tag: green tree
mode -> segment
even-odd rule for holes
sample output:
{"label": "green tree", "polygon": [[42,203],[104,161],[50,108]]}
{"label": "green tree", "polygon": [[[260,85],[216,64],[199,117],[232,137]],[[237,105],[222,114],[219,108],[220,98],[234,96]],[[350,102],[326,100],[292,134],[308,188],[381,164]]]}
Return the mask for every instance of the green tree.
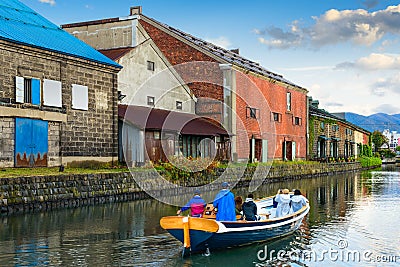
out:
{"label": "green tree", "polygon": [[372,141],[375,146],[375,152],[377,152],[380,147],[384,144],[386,143],[387,145],[389,142],[389,141],[380,131],[376,130],[372,133],[371,137]]}
{"label": "green tree", "polygon": [[364,156],[368,157],[372,157],[372,151],[371,146],[367,145],[362,145],[362,151],[361,155]]}
{"label": "green tree", "polygon": [[396,151],[400,151],[400,146],[397,146],[396,149]]}

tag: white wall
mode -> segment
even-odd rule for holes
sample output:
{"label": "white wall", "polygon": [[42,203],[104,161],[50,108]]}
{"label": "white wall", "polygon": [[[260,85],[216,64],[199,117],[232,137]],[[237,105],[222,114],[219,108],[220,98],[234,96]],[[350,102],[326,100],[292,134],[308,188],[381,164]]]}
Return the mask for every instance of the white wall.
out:
{"label": "white wall", "polygon": [[[118,60],[118,63],[124,67],[118,74],[118,89],[126,96],[120,103],[125,104],[143,106],[147,106],[147,96],[151,96],[155,97],[155,108],[194,113],[195,109],[195,102],[191,96],[188,88],[182,85],[179,80],[178,76],[174,75],[173,71],[167,68],[167,64],[160,55],[158,50],[150,40],[138,46]],[[147,70],[147,61],[155,62],[155,71]],[[176,108],[176,101],[183,102],[183,110],[177,110]]]}

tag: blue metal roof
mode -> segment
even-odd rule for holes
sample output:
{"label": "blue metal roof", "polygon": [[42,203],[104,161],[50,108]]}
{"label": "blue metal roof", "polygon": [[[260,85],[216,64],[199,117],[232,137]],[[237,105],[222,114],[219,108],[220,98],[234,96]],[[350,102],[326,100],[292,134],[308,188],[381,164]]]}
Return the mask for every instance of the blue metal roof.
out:
{"label": "blue metal roof", "polygon": [[122,67],[90,46],[71,35],[56,25],[52,23],[22,3],[17,0],[0,0],[0,39],[2,39],[44,49],[50,51],[77,57],[104,64],[120,68]]}

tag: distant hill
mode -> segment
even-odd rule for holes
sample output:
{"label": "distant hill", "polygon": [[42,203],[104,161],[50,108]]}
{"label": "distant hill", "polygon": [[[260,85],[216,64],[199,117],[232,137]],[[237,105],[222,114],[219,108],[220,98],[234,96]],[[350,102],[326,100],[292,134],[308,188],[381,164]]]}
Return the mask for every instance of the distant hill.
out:
{"label": "distant hill", "polygon": [[371,132],[378,130],[382,132],[383,130],[388,129],[391,131],[396,131],[400,132],[400,114],[390,115],[383,113],[379,113],[373,114],[369,116],[365,116],[349,112],[345,112],[345,119],[350,122]]}

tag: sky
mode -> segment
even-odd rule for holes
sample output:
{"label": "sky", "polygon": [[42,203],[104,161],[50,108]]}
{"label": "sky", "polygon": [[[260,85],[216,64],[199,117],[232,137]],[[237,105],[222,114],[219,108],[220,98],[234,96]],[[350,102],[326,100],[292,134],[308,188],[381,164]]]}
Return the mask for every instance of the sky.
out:
{"label": "sky", "polygon": [[99,19],[129,16],[130,6],[142,6],[143,14],[147,16],[228,49],[240,49],[241,56],[260,63],[263,67],[278,74],[309,91],[308,95],[320,102],[320,107],[330,112],[352,112],[367,116],[376,113],[400,114],[400,3],[395,1],[361,0],[289,0],[281,1],[261,0],[239,1],[235,0],[225,1],[205,0],[199,1],[167,0],[115,0],[111,1],[95,0],[19,0],[57,25]]}

